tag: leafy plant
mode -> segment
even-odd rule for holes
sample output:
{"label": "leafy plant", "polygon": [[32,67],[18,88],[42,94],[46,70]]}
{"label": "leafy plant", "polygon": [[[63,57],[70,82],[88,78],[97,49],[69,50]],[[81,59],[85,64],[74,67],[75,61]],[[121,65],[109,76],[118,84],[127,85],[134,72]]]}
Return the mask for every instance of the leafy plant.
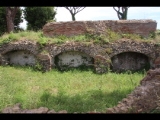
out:
{"label": "leafy plant", "polygon": [[41,63],[38,61],[36,61],[36,63],[33,68],[34,68],[34,70],[42,71],[43,67]]}

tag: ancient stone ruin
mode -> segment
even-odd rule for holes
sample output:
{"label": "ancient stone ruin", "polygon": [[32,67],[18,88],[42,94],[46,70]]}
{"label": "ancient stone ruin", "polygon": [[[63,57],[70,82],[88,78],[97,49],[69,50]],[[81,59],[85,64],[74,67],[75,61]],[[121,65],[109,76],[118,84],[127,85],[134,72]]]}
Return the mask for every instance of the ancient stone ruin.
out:
{"label": "ancient stone ruin", "polygon": [[128,95],[128,96],[118,103],[118,105],[112,108],[108,108],[107,111],[107,113],[148,113],[152,111],[153,110],[159,110],[160,112],[160,68],[156,68],[158,69],[150,70],[148,71],[146,77],[145,77],[140,81],[140,85],[136,87],[134,91]]}
{"label": "ancient stone ruin", "polygon": [[[84,65],[88,67],[93,66],[95,73],[107,73],[107,70],[110,69],[116,72],[120,72],[128,70],[135,71],[144,69],[148,70],[147,75],[141,82],[139,86],[116,106],[107,110],[107,113],[111,113],[144,112],[148,112],[151,110],[159,107],[160,83],[160,69],[158,69],[160,66],[160,46],[154,42],[134,41],[136,40],[122,38],[114,42],[103,44],[95,44],[91,43],[87,44],[79,42],[74,42],[68,41],[62,44],[48,44],[42,47],[38,43],[28,40],[24,40],[13,42],[0,46],[0,65],[25,65],[34,66],[38,63],[42,66],[42,70],[45,72],[50,70],[54,68],[65,69],[65,67],[78,67]],[[134,34],[138,34],[143,37],[147,37],[151,34],[155,32],[157,24],[156,21],[150,20],[105,20],[103,21],[89,21],[55,22],[47,23],[43,28],[43,34],[48,37],[53,37],[61,35],[70,36],[81,35],[86,34],[90,34],[103,35],[107,37],[106,30],[110,29],[116,32],[127,34],[129,33]],[[49,110],[45,107],[45,114]]]}
{"label": "ancient stone ruin", "polygon": [[[38,43],[32,42],[26,39],[27,40],[23,40],[9,43],[10,44],[5,44],[0,47],[0,65],[25,65],[34,66],[38,63],[42,65],[42,71],[48,71],[54,68],[58,68],[61,69],[66,68],[83,66],[84,65],[88,67],[92,67],[96,73],[106,73],[109,68],[113,71],[118,72],[129,70],[134,71],[138,70],[154,68],[159,66],[159,62],[154,62],[159,56],[159,46],[153,42],[149,43],[145,42],[138,42],[133,40],[125,39],[121,39],[111,43],[101,44],[95,44],[91,43],[87,44],[79,42],[72,42],[68,41],[64,43],[59,45],[55,44],[48,44],[43,47],[41,47]],[[107,37],[106,30],[110,29],[116,32],[124,33],[138,34],[144,37],[148,37],[149,34],[155,32],[157,24],[155,21],[151,20],[105,20],[103,21],[89,21],[55,22],[47,23],[43,28],[43,34],[48,37],[54,37],[60,35],[72,36],[84,34],[94,34],[99,35],[103,34]]]}
{"label": "ancient stone ruin", "polygon": [[79,21],[61,22],[56,22],[46,23],[48,24],[44,25],[43,30],[44,35],[51,37],[58,35],[60,35],[73,36],[87,33],[102,34],[106,34],[106,30],[109,29],[110,29],[116,32],[125,33],[138,34],[143,36],[144,37],[148,37],[150,33],[154,32],[156,29],[157,24],[156,21],[150,20],[102,20],[100,21]]}

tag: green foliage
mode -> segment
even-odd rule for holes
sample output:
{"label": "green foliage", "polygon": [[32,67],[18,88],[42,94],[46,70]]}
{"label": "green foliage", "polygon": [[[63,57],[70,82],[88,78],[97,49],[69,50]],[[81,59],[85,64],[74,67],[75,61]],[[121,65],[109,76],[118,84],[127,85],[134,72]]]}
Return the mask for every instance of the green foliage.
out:
{"label": "green foliage", "polygon": [[40,32],[41,33],[37,36],[39,37],[38,43],[39,43],[41,47],[43,47],[47,44],[48,40],[45,36],[44,38],[44,35]]}
{"label": "green foliage", "polygon": [[48,44],[48,41],[52,38],[48,38],[44,36],[43,35],[41,31],[33,32],[35,31],[21,31],[16,33],[10,32],[12,33],[2,35],[0,38],[0,45],[4,44],[5,43],[11,42],[12,41],[21,40],[25,39],[34,41],[38,43],[43,47],[47,42]]}
{"label": "green foliage", "polygon": [[110,40],[108,41],[113,41],[117,40],[121,38],[121,35],[119,33],[115,32],[110,29],[108,29],[106,30],[107,38]]}
{"label": "green foliage", "polygon": [[104,38],[109,40],[109,42],[113,42],[122,38],[130,39],[135,40],[146,42],[153,40],[155,37],[156,39],[156,34],[154,32],[150,33],[151,34],[147,37],[149,38],[144,38],[140,35],[136,34],[124,33],[126,34],[123,33],[115,32],[110,29],[107,29],[106,32],[106,38]]}
{"label": "green foliage", "polygon": [[[6,7],[0,7],[0,36],[4,34],[7,30],[6,14],[5,8]],[[21,17],[22,13],[22,10],[20,9],[19,8],[15,17],[14,24],[14,30],[17,31],[22,30],[22,27],[21,29],[19,25],[22,21],[23,23],[22,15]]]}
{"label": "green foliage", "polygon": [[95,43],[104,43],[108,42],[108,40],[105,35],[99,34],[101,35],[94,34],[93,30],[89,29],[88,30],[88,31],[85,35],[85,39],[86,37],[87,41],[91,41]]}
{"label": "green foliage", "polygon": [[156,35],[160,35],[160,29],[157,29],[155,33]]}
{"label": "green foliage", "polygon": [[[88,46],[93,43],[100,44],[108,43],[109,42],[113,42],[122,38],[132,39],[133,40],[145,42],[151,42],[151,41],[155,42],[156,45],[159,45],[160,43],[160,38],[159,31],[156,31],[155,36],[155,38],[151,37],[149,37],[145,39],[140,36],[141,35],[131,34],[122,34],[113,31],[109,29],[107,30],[106,31],[106,36],[104,35],[96,35],[87,33],[83,35],[79,35],[73,36],[68,37],[64,35],[59,35],[51,38],[49,37],[44,36],[41,30],[39,31],[20,31],[15,33],[5,34],[4,35],[0,37],[0,45],[3,45],[1,44],[6,43],[17,40],[26,39],[34,41],[38,43],[43,47],[48,43],[62,44],[63,43],[70,41],[77,42],[81,42],[87,45]],[[108,54],[112,52],[112,50],[108,49],[107,49],[103,52]]]}
{"label": "green foliage", "polygon": [[11,32],[6,36],[7,35],[3,35],[0,39],[0,46],[4,44],[10,43],[12,41],[18,40],[19,37],[15,34],[12,32]]}
{"label": "green foliage", "polygon": [[36,61],[36,63],[34,67],[32,68],[35,70],[42,71],[43,67],[39,61]]}
{"label": "green foliage", "polygon": [[155,32],[151,32],[149,35],[149,37],[154,39],[156,37],[156,33]]}
{"label": "green foliage", "polygon": [[27,30],[32,30],[36,31],[42,29],[43,26],[49,21],[55,20],[54,19],[56,14],[56,10],[55,12],[54,7],[25,7],[24,11],[23,9],[24,13],[24,17],[28,23],[27,24]]}
{"label": "green foliage", "polygon": [[56,37],[59,39],[64,40],[68,39],[66,38],[68,37],[64,35],[60,35]]}
{"label": "green foliage", "polygon": [[143,37],[137,34],[121,34],[122,39],[123,38],[132,39],[136,40],[137,39],[143,39]]}

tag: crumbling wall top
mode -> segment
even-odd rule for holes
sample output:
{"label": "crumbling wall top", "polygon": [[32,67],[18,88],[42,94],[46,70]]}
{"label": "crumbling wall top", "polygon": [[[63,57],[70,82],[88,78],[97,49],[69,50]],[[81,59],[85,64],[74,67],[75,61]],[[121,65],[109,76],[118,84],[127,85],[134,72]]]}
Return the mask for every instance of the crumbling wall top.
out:
{"label": "crumbling wall top", "polygon": [[56,36],[57,35],[61,35],[72,36],[79,35],[92,32],[92,33],[97,34],[106,34],[106,30],[109,29],[110,29],[116,32],[134,34],[138,34],[144,37],[148,37],[150,33],[152,33],[156,31],[157,26],[157,22],[155,20],[147,19],[143,19],[139,20],[133,19],[135,20],[107,20],[89,21],[77,21],[59,22],[51,22],[44,25],[42,30],[45,36],[52,37]]}

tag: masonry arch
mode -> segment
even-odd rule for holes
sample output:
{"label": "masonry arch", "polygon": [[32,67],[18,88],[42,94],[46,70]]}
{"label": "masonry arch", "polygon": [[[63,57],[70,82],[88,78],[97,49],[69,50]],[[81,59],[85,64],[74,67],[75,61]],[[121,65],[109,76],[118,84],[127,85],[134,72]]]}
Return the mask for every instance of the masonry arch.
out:
{"label": "masonry arch", "polygon": [[38,45],[34,42],[26,40],[21,40],[23,41],[19,41],[4,45],[3,47],[2,45],[3,50],[1,51],[1,55],[3,60],[2,64],[16,65],[20,65],[25,66],[23,65],[28,65],[32,66],[35,65],[37,57],[36,56],[38,53]]}
{"label": "masonry arch", "polygon": [[3,53],[3,57],[6,63],[6,64],[10,65],[14,65],[27,66],[25,65],[34,66],[36,63],[36,56],[34,54],[27,50],[13,50],[8,52],[4,54]]}
{"label": "masonry arch", "polygon": [[132,52],[139,55],[139,54],[143,56],[146,56],[146,59],[148,59],[150,66],[151,69],[152,67],[153,69],[154,65],[153,63],[156,57],[155,51],[154,44],[153,44],[149,42],[140,42],[135,40],[127,39],[122,39],[117,42],[112,43],[110,46],[112,49],[112,53],[108,55],[110,56],[109,57],[113,59],[113,56],[115,56],[122,53],[129,53],[127,52],[131,53],[129,52],[133,53]]}
{"label": "masonry arch", "polygon": [[149,70],[151,68],[150,59],[147,55],[140,53],[138,52],[129,51],[125,52],[119,53],[115,55],[112,57],[111,58],[112,63],[111,70],[117,72],[121,72],[129,70],[130,71],[136,71],[146,69],[144,70]]}
{"label": "masonry arch", "polygon": [[0,51],[2,55],[3,55],[11,51],[18,50],[24,50],[28,51],[33,54],[36,55],[38,52],[39,46],[35,43],[31,41],[26,40],[24,41],[20,41],[13,43],[12,43],[2,46],[3,50],[1,51]]}
{"label": "masonry arch", "polygon": [[67,70],[69,68],[80,68],[84,69],[89,68],[93,68],[94,60],[94,58],[87,54],[83,52],[77,51],[65,51],[63,52],[62,52],[59,54],[55,56],[53,61],[56,68],[59,68],[57,69],[64,71],[62,70]]}
{"label": "masonry arch", "polygon": [[74,55],[80,54],[78,55],[80,59],[80,56],[84,57],[88,56],[89,57],[94,58],[96,51],[95,53],[94,47],[88,46],[87,45],[83,43],[73,42],[68,42],[70,43],[66,43],[59,46],[51,46],[50,54],[52,58],[52,67],[53,67],[57,66],[55,65],[56,61],[55,63],[55,58],[57,58],[57,56],[64,54],[69,55],[69,53],[72,53]]}

